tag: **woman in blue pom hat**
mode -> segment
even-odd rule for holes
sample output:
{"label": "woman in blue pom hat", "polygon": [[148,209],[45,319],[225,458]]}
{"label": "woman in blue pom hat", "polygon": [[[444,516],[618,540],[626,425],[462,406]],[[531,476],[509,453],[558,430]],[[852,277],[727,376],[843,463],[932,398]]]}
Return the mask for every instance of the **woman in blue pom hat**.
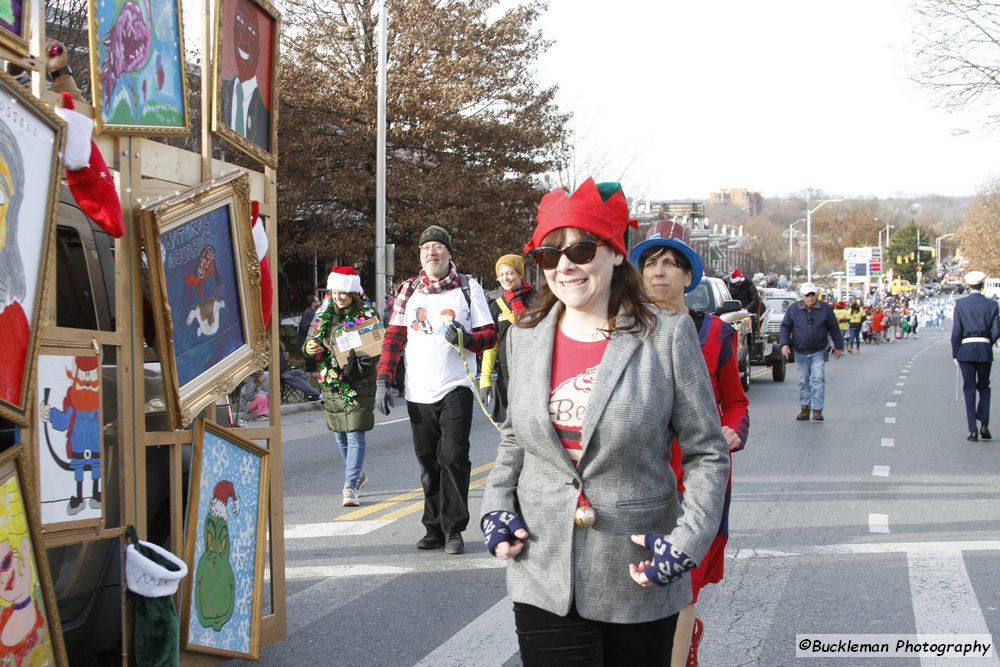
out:
{"label": "woman in blue pom hat", "polygon": [[[629,260],[640,270],[645,288],[651,300],[666,309],[689,315],[694,321],[721,417],[723,431],[730,453],[742,449],[746,442],[749,425],[748,400],[741,384],[735,330],[713,314],[692,312],[685,304],[684,295],[697,287],[704,275],[700,257],[683,239],[687,233],[680,224],[661,220],[653,228],[649,237],[631,250]],[[697,665],[697,652],[704,625],[696,616],[695,604],[703,584],[720,582],[723,577],[725,548],[728,538],[728,516],[731,497],[731,474],[725,492],[723,517],[718,532],[702,562],[691,572],[692,604],[680,612],[673,644],[672,666]],[[683,490],[683,472],[680,466],[680,448],[675,438],[672,446],[671,463],[677,479],[679,489]]]}

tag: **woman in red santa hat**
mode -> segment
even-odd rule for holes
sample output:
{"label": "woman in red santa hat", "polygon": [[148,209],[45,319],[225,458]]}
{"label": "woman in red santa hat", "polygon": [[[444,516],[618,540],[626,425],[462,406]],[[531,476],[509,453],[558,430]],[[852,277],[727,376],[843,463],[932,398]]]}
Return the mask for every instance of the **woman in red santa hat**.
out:
{"label": "woman in red santa hat", "polygon": [[358,493],[367,480],[363,467],[366,450],[366,432],[374,428],[375,381],[374,374],[377,357],[359,357],[352,349],[348,362],[340,367],[333,352],[335,348],[334,340],[348,328],[354,327],[376,316],[374,307],[364,296],[359,276],[352,266],[339,266],[332,269],[327,282],[328,293],[319,307],[303,347],[303,353],[317,358],[319,362],[318,378],[323,394],[328,428],[332,431],[345,463],[345,483],[343,489],[343,507],[355,507],[360,505]]}

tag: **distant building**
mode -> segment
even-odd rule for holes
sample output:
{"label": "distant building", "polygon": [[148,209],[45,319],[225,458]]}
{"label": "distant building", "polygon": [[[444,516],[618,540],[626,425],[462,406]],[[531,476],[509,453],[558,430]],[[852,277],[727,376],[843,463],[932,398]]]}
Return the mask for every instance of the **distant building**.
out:
{"label": "distant building", "polygon": [[763,202],[763,198],[759,192],[753,192],[743,188],[737,188],[733,189],[722,189],[718,192],[709,193],[709,203],[714,204],[730,204],[740,208],[750,217],[758,215],[761,211]]}

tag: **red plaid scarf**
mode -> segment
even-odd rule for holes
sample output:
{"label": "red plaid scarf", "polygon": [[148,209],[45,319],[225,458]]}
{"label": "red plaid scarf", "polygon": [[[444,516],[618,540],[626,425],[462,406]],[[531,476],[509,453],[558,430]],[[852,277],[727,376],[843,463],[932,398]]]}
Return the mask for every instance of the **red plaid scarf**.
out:
{"label": "red plaid scarf", "polygon": [[526,302],[531,290],[531,286],[528,282],[523,281],[520,286],[512,290],[504,290],[502,294],[503,298],[510,307],[515,316],[519,317],[526,310]]}
{"label": "red plaid scarf", "polygon": [[461,283],[454,262],[449,262],[449,273],[443,278],[436,281],[429,278],[423,269],[416,278],[406,281],[398,292],[393,303],[393,312],[405,313],[406,303],[415,290],[423,294],[439,294],[460,287]]}

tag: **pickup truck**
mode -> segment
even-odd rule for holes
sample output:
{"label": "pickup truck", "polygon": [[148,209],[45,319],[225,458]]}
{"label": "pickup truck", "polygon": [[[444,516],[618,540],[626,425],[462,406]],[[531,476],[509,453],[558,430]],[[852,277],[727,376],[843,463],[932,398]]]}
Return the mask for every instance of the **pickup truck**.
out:
{"label": "pickup truck", "polygon": [[737,354],[741,382],[745,391],[749,389],[750,379],[750,365],[748,339],[751,329],[752,318],[739,301],[732,298],[727,286],[722,279],[705,276],[693,290],[685,295],[685,305],[691,310],[697,312],[707,312],[717,315],[735,329],[738,343]]}
{"label": "pickup truck", "polygon": [[764,310],[758,326],[751,339],[750,348],[750,360],[752,365],[770,366],[772,373],[772,377],[775,382],[784,382],[788,360],[783,357],[778,341],[781,323],[788,308],[799,300],[795,291],[770,288],[766,288],[761,291],[760,298],[764,305]]}

